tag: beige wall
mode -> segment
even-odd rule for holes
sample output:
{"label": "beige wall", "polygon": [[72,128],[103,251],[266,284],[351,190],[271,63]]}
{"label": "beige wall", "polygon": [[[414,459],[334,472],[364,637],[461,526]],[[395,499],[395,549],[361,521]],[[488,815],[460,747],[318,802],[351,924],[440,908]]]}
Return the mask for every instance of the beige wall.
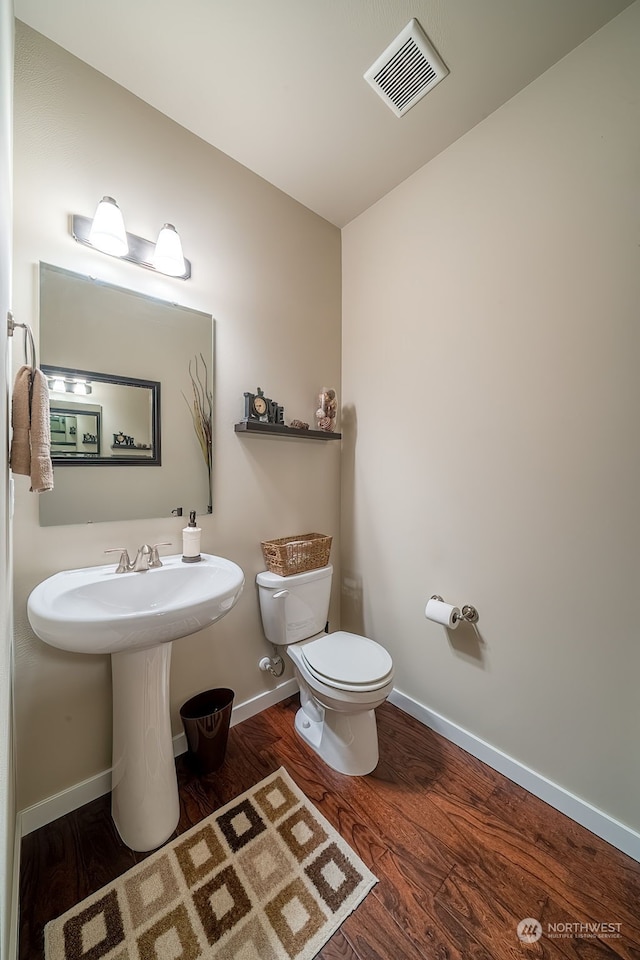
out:
{"label": "beige wall", "polygon": [[[14,850],[16,820],[12,693],[12,603],[10,495],[8,477],[8,401],[11,342],[3,335],[0,339],[0,724],[0,957],[16,955],[16,919],[17,904],[13,904]],[[0,314],[4,324],[7,313],[12,306],[11,287],[12,240],[12,112],[13,11],[11,0],[0,0]],[[14,339],[21,350],[22,333],[18,332]]]}
{"label": "beige wall", "polygon": [[[638,166],[640,142],[637,107],[640,90],[640,3],[635,4],[343,231],[343,400],[348,427],[342,500],[343,628],[363,628],[393,652],[399,689],[635,829],[640,828],[640,787],[638,754],[640,650],[635,602],[640,568],[640,376]],[[423,617],[426,599],[435,592],[456,603],[473,603],[480,612],[479,637],[463,627],[450,635]]]}
{"label": "beige wall", "polygon": [[[276,682],[258,670],[258,659],[271,651],[261,633],[254,579],[262,564],[260,539],[317,529],[336,536],[333,558],[339,557],[339,444],[238,437],[232,428],[243,412],[243,392],[259,386],[285,406],[286,417],[313,420],[316,391],[324,384],[338,385],[340,373],[340,231],[31,30],[18,23],[15,113],[15,307],[37,328],[37,264],[44,261],[213,314],[215,323],[215,412],[214,515],[202,518],[204,550],[231,558],[243,567],[248,582],[238,606],[213,628],[173,645],[172,694],[175,733],[180,729],[176,709],[189,695],[211,686],[232,686],[238,703],[272,688]],[[110,678],[108,658],[73,656],[47,647],[33,636],[26,621],[26,597],[36,583],[59,569],[102,563],[105,548],[172,539],[178,549],[183,521],[170,519],[40,528],[36,495],[27,493],[27,481],[17,481],[15,522],[16,682],[20,805],[21,809],[107,768],[110,762]],[[128,230],[152,240],[165,219],[176,224],[193,267],[193,279],[187,283],[160,277],[78,246],[67,233],[70,213],[91,215],[102,194],[114,195],[124,211]]]}

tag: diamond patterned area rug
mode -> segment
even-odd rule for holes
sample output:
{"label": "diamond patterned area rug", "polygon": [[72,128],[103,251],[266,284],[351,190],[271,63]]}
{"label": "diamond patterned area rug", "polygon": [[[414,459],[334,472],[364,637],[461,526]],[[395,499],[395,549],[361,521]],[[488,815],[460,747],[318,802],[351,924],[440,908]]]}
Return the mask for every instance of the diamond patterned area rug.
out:
{"label": "diamond patterned area rug", "polygon": [[355,908],[378,880],[302,793],[283,767],[260,783],[49,924],[44,931],[46,960],[246,960],[311,960]]}

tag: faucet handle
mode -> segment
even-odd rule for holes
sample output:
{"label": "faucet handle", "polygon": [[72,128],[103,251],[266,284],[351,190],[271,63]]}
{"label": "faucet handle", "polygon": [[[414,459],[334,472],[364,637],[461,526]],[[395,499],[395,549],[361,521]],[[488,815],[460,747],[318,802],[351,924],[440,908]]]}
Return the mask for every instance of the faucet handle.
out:
{"label": "faucet handle", "polygon": [[120,558],[119,563],[115,572],[119,574],[130,571],[132,566],[127,549],[122,547],[115,548],[111,548],[104,551],[105,554],[116,553],[120,553]]}
{"label": "faucet handle", "polygon": [[149,568],[157,568],[163,565],[158,552],[158,548],[161,546],[169,546],[173,544],[169,541],[157,543],[151,546],[151,551],[149,561]]}

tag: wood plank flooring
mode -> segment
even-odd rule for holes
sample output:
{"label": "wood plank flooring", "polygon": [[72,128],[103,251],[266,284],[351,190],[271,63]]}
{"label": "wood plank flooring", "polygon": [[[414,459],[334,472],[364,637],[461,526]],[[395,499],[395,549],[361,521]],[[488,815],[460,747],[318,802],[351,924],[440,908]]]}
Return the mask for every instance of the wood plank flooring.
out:
{"label": "wood plank flooring", "polygon": [[[201,779],[192,774],[184,756],[178,759],[181,811],[177,833],[181,833],[282,765],[380,880],[378,884],[320,952],[318,960],[494,960],[519,957],[640,960],[640,865],[388,703],[378,710],[380,762],[373,774],[362,778],[345,777],[326,767],[296,736],[292,725],[299,700],[296,696],[232,728],[225,764],[219,772]],[[25,837],[22,844],[20,941],[19,960],[43,960],[43,926],[48,922],[146,857],[126,849],[113,827],[107,795]],[[620,924],[620,938],[576,933],[572,926],[564,938],[549,938],[547,924],[590,923]],[[534,944],[520,943],[516,933],[517,923],[528,916],[540,920],[545,935]]]}

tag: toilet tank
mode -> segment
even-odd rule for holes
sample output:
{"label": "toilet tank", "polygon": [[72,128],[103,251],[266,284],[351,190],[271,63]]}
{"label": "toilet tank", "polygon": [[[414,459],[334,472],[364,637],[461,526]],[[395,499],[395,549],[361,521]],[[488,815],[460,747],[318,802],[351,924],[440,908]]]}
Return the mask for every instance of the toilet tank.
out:
{"label": "toilet tank", "polygon": [[318,569],[285,577],[265,571],[258,574],[256,578],[258,586],[261,615],[265,636],[273,644],[288,645],[321,633],[325,628],[328,617],[333,567],[329,565]]}

